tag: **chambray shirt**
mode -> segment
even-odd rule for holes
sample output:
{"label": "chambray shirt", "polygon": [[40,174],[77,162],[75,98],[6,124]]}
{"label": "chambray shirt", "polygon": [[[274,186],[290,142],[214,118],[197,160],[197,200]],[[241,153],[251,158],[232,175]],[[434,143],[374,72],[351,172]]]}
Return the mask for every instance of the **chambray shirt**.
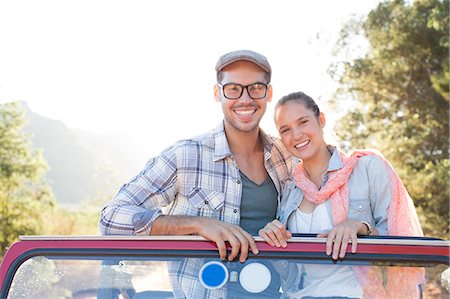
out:
{"label": "chambray shirt", "polygon": [[[110,202],[102,209],[99,225],[101,233],[107,235],[149,235],[154,220],[162,214],[177,215],[203,216],[221,220],[232,224],[239,225],[240,219],[240,209],[242,186],[239,170],[228,145],[222,121],[218,127],[203,135],[186,140],[181,140],[164,151],[158,156],[149,160],[142,172],[135,177],[129,182],[123,185]],[[284,183],[290,177],[291,158],[279,139],[267,135],[260,130],[264,149],[264,165],[278,192],[278,203]]]}
{"label": "chambray shirt", "polygon": [[[377,229],[380,235],[387,235],[387,215],[391,197],[391,188],[388,170],[383,160],[375,156],[364,156],[359,158],[348,180],[349,200],[349,204],[348,219],[350,219],[368,222]],[[286,185],[282,198],[278,216],[280,222],[286,225],[288,219],[294,211],[298,208],[304,197],[303,193],[300,188],[296,187],[291,179]],[[336,148],[332,148],[332,153],[327,171],[323,177],[322,186],[327,182],[330,174],[342,168],[343,163]],[[330,219],[331,217],[331,204],[328,199],[325,203]]]}

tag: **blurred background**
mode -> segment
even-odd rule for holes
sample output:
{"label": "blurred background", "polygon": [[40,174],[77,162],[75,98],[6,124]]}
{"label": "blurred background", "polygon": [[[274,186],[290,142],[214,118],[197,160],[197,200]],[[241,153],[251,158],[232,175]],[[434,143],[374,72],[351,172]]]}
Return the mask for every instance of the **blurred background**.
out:
{"label": "blurred background", "polygon": [[[122,1],[84,0],[76,1],[0,1],[0,258],[8,246],[24,234],[98,234],[97,223],[100,210],[121,185],[141,170],[149,158],[156,155],[177,140],[201,134],[217,125],[222,119],[221,105],[214,101],[215,63],[220,55],[236,49],[251,49],[266,55],[273,68],[274,101],[291,92],[302,90],[316,100],[327,116],[326,140],[346,150],[367,147],[378,149],[391,161],[413,198],[426,235],[449,239],[449,2],[441,0],[391,1],[234,1]],[[277,135],[273,123],[272,102],[260,126],[270,134]]]}

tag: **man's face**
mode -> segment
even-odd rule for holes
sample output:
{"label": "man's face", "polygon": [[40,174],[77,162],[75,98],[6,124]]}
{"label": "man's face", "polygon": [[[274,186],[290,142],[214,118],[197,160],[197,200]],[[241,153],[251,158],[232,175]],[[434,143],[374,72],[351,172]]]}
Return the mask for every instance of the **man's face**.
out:
{"label": "man's face", "polygon": [[[255,100],[250,97],[247,89],[244,89],[242,96],[238,99],[232,100],[228,99],[224,96],[222,87],[216,84],[214,90],[216,101],[221,102],[224,115],[226,129],[233,129],[240,132],[251,132],[257,130],[260,121],[266,110],[267,102],[271,101],[272,95],[272,87],[268,85],[267,93],[264,98]],[[250,84],[259,82],[264,83],[268,83],[265,77],[265,71],[253,63],[245,61],[238,61],[231,64],[223,69],[223,77],[222,82],[219,82],[222,86],[231,83],[236,83],[245,86]]]}

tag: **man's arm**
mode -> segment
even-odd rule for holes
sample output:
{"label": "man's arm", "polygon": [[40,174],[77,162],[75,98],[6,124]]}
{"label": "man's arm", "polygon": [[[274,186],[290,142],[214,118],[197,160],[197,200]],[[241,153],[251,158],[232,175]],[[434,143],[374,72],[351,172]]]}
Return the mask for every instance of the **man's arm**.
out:
{"label": "man's arm", "polygon": [[240,251],[240,259],[242,263],[247,258],[249,247],[255,255],[259,252],[251,235],[238,226],[218,220],[205,217],[187,216],[163,215],[161,207],[166,206],[174,201],[178,191],[176,187],[177,175],[176,155],[173,148],[169,148],[159,156],[150,160],[143,171],[128,183],[124,185],[109,203],[103,209],[100,216],[99,228],[103,235],[179,235],[196,234],[215,242],[219,248],[220,259],[225,259],[227,253],[225,244],[227,240],[233,249],[227,259],[233,260]]}
{"label": "man's arm", "polygon": [[196,234],[201,236],[216,243],[219,251],[220,258],[225,261],[227,254],[225,242],[228,241],[232,248],[231,252],[227,259],[231,261],[235,259],[240,251],[239,261],[243,263],[247,259],[249,248],[255,255],[259,253],[255,242],[252,236],[240,227],[218,220],[206,217],[188,216],[162,215],[155,219],[152,226],[151,235],[179,235]]}
{"label": "man's arm", "polygon": [[149,235],[152,227],[153,221],[162,214],[161,207],[169,205],[175,198],[177,192],[176,187],[177,171],[175,153],[173,148],[169,148],[157,157],[150,159],[141,173],[140,173],[129,182],[123,185],[110,202],[108,202],[101,212],[99,224],[100,232],[105,235]]}

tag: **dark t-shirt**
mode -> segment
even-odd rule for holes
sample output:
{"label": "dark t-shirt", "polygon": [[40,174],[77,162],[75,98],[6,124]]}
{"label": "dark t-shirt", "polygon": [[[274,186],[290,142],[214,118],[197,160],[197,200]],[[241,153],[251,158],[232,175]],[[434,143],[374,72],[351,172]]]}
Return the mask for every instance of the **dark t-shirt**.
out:
{"label": "dark t-shirt", "polygon": [[258,235],[258,231],[268,223],[274,220],[276,216],[278,202],[277,199],[278,194],[275,185],[268,174],[265,181],[260,185],[258,185],[249,179],[244,173],[240,172],[243,187],[242,188],[240,223],[241,227],[252,235]]}
{"label": "dark t-shirt", "polygon": [[[258,231],[268,223],[274,220],[276,216],[278,202],[277,199],[278,194],[275,186],[269,175],[261,185],[256,184],[240,172],[242,184],[243,184],[241,202],[241,213],[240,226],[252,235],[258,235]],[[245,290],[239,282],[228,282],[228,294],[227,299],[241,299],[256,298],[260,299],[265,298],[269,299],[281,297],[279,291],[281,283],[278,275],[273,275],[270,284],[263,293],[251,293]],[[245,265],[253,262],[248,260],[244,264],[238,263],[230,264],[230,271],[235,271],[239,273]],[[267,267],[271,273],[276,273],[269,261],[268,262],[263,264]]]}

